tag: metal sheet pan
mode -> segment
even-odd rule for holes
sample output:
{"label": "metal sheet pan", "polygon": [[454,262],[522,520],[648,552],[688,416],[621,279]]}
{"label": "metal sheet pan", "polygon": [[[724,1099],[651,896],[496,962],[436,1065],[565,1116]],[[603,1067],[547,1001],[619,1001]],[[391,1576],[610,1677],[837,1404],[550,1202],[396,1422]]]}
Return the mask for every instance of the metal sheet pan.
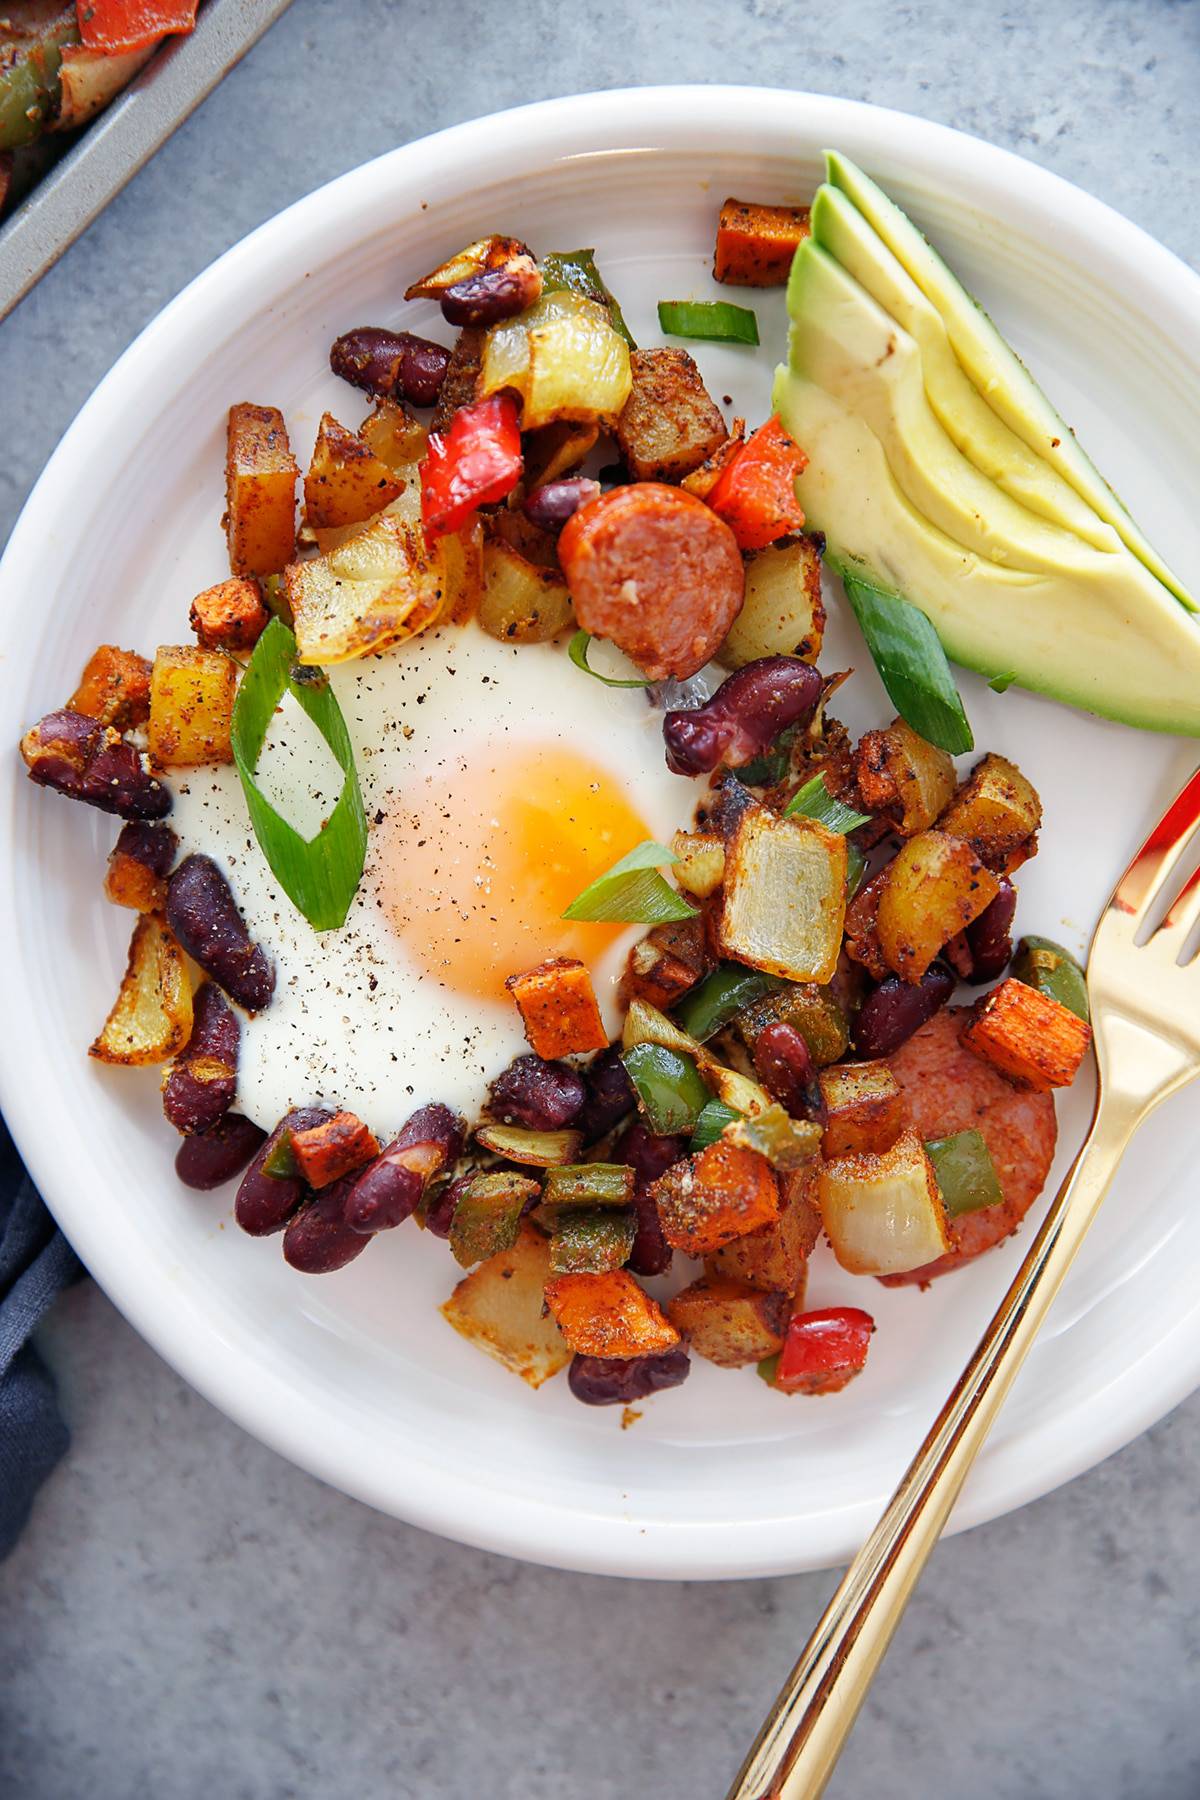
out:
{"label": "metal sheet pan", "polygon": [[84,132],[77,144],[55,165],[0,229],[0,320],[19,301],[286,8],[291,0],[206,0],[191,36],[168,39],[132,83]]}

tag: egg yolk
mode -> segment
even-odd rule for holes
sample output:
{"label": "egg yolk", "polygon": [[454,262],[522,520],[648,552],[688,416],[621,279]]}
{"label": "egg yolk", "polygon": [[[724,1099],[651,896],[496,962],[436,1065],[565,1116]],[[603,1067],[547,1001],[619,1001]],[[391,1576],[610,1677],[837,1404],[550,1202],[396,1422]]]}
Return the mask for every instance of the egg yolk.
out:
{"label": "egg yolk", "polygon": [[503,763],[459,766],[404,791],[390,807],[381,846],[378,881],[381,904],[410,956],[441,983],[466,995],[506,1000],[505,979],[551,956],[574,956],[589,963],[627,927],[562,920],[561,914],[591,881],[651,834],[617,779],[586,757],[555,743],[506,753]]}

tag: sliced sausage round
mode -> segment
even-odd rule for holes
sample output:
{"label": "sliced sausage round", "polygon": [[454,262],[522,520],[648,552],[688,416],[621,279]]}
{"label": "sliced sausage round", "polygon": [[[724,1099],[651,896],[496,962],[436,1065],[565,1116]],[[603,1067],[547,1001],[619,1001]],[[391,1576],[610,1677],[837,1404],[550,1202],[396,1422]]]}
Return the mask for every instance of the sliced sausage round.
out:
{"label": "sliced sausage round", "polygon": [[744,568],[736,540],[728,525],[695,496],[666,484],[646,482],[615,489],[580,509],[566,522],[558,541],[559,556],[579,624],[585,631],[613,642],[653,680],[690,677],[710,659],[726,636],[744,601]]}
{"label": "sliced sausage round", "polygon": [[1052,1095],[1021,1091],[960,1043],[959,1031],[967,1009],[950,1007],[933,1017],[888,1059],[902,1090],[909,1121],[924,1140],[943,1137],[972,1129],[978,1130],[987,1144],[1004,1198],[1001,1202],[949,1221],[949,1234],[956,1248],[949,1254],[921,1268],[884,1279],[886,1285],[921,1283],[961,1266],[1011,1235],[1043,1189],[1056,1150],[1057,1124]]}

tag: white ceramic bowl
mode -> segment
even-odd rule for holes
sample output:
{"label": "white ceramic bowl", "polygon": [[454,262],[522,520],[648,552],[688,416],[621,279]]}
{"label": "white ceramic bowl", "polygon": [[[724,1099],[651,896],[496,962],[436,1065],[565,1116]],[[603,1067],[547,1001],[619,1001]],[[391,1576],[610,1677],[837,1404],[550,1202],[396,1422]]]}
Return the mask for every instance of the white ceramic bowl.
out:
{"label": "white ceramic bowl", "polygon": [[[88,651],[104,638],[142,647],[184,639],[190,595],[220,576],[224,409],[245,398],[281,405],[304,452],[322,406],[359,416],[324,367],[329,341],[349,325],[399,320],[406,279],[488,229],[517,232],[541,249],[592,244],[636,331],[655,341],[654,300],[706,293],[716,210],[723,196],[802,200],[819,179],[821,147],[838,145],[884,181],[994,313],[1161,549],[1194,584],[1200,576],[1200,528],[1187,483],[1200,458],[1200,281],[1135,226],[1059,179],[988,145],[904,115],[802,94],[713,87],[618,92],[551,102],[458,127],[351,172],[263,226],[195,281],[141,336],[87,403],[31,496],[0,569],[0,739],[12,745],[28,722],[63,702]],[[154,1076],[101,1069],[83,1054],[115,991],[130,917],[102,903],[98,886],[114,823],[33,790],[10,753],[0,798],[0,937],[7,948],[0,1096],[21,1150],[57,1217],[98,1280],[146,1338],[212,1401],[283,1454],[369,1503],[443,1534],[529,1559],[632,1576],[723,1577],[795,1570],[846,1558],[860,1541],[971,1348],[1030,1232],[924,1295],[851,1280],[822,1255],[809,1285],[814,1303],[853,1297],[880,1322],[867,1374],[836,1399],[785,1401],[753,1378],[698,1366],[686,1388],[650,1403],[636,1428],[622,1432],[616,1412],[578,1407],[560,1380],[536,1395],[454,1335],[434,1310],[454,1279],[443,1245],[402,1229],[338,1276],[305,1280],[284,1267],[276,1242],[250,1241],[231,1227],[231,1193],[197,1197],[178,1186]],[[1187,1101],[1165,1109],[1142,1135],[968,1485],[953,1522],[958,1529],[1016,1506],[1087,1468],[1158,1418],[1200,1380],[1200,1214],[1190,1191],[1200,1129]],[[1116,871],[1194,759],[1189,745],[1124,731],[1012,691],[1001,698],[970,677],[961,683],[979,743],[1015,756],[1044,792],[1043,855],[1021,875],[1022,925],[1082,947]],[[770,349],[700,353],[711,385],[761,418],[784,319],[780,293],[752,294]],[[869,667],[852,683],[851,725],[880,721],[886,704]],[[1061,1104],[1064,1166],[1087,1120],[1087,1094]],[[834,621],[826,666],[867,659],[845,624]]]}

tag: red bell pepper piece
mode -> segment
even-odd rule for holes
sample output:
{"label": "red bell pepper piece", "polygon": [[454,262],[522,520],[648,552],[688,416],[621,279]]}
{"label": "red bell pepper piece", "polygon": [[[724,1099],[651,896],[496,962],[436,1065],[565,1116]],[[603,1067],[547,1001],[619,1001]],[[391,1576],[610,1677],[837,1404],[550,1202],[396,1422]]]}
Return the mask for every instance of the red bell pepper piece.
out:
{"label": "red bell pepper piece", "polygon": [[731,460],[707,496],[707,503],[726,521],[743,551],[763,549],[779,538],[800,531],[805,517],[795,495],[795,481],[807,465],[807,455],[786,433],[777,415],[754,433]]}
{"label": "red bell pepper piece", "polygon": [[865,1365],[870,1337],[876,1327],[872,1316],[859,1308],[839,1307],[792,1316],[787,1336],[779,1358],[773,1385],[784,1392],[812,1395],[836,1392],[845,1386]]}
{"label": "red bell pepper piece", "polygon": [[148,48],[170,33],[191,33],[195,24],[197,0],[78,0],[77,13],[82,43],[88,48],[108,54],[118,54]]}
{"label": "red bell pepper piece", "polygon": [[465,526],[478,506],[501,499],[515,487],[523,471],[517,404],[511,395],[502,393],[460,408],[454,415],[447,433],[430,436],[426,457],[421,466],[423,520],[428,537],[455,533]]}

